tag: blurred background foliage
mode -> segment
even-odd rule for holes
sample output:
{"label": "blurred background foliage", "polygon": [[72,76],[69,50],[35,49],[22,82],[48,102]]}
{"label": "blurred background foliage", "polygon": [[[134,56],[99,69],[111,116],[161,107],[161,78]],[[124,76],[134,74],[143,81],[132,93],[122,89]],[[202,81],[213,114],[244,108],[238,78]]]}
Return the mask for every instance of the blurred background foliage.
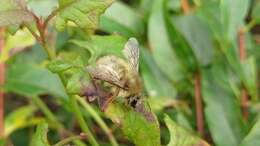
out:
{"label": "blurred background foliage", "polygon": [[[160,124],[160,132],[146,127],[140,118],[140,123],[131,124],[131,121],[125,120],[128,124],[123,131],[129,138],[122,136],[122,132],[108,119],[123,114],[122,111],[113,111],[107,115],[101,112],[95,104],[89,105],[79,97],[80,109],[91,130],[101,145],[131,145],[135,144],[140,146],[159,145],[161,138],[161,144],[171,146],[191,146],[196,144],[207,145],[199,136],[211,145],[224,146],[253,146],[260,145],[260,121],[259,84],[260,50],[260,1],[256,0],[189,0],[189,7],[185,9],[181,0],[128,0],[116,1],[100,16],[99,23],[93,21],[92,17],[88,21],[84,16],[75,11],[79,6],[95,8],[88,0],[81,0],[79,4],[60,12],[54,20],[49,23],[47,40],[50,46],[56,50],[57,58],[51,62],[47,60],[48,56],[27,29],[13,25],[6,28],[4,39],[4,49],[0,55],[0,61],[6,63],[6,81],[4,85],[5,97],[5,135],[8,143],[19,146],[34,145],[47,145],[55,143],[67,136],[61,129],[75,133],[80,133],[80,129],[72,115],[68,94],[79,94],[83,85],[89,84],[89,77],[84,69],[86,65],[93,64],[98,57],[108,54],[120,54],[126,42],[129,37],[136,37],[140,44],[140,75],[143,81],[145,95]],[[46,18],[58,6],[66,5],[69,0],[62,2],[55,0],[27,0],[27,7],[39,17]],[[198,108],[202,108],[204,130],[200,131],[196,116]],[[147,129],[147,133],[137,136],[139,132],[127,130],[127,126]],[[197,88],[201,93],[203,107],[196,107]],[[9,7],[3,0],[3,5],[0,1],[0,19],[6,19],[1,13]],[[55,73],[65,73],[66,88],[60,79]],[[97,13],[102,13],[101,7],[96,7],[91,16],[98,17]],[[38,138],[46,137],[40,144],[29,140]],[[47,121],[49,126],[48,141],[46,136],[47,128],[43,121]],[[244,91],[247,98],[246,104],[242,101]],[[110,134],[111,130],[115,139],[105,136]],[[35,31],[35,23],[30,26]],[[39,124],[37,129],[34,135],[34,128]],[[148,143],[135,142],[144,140]],[[5,22],[0,20],[0,24],[4,25]],[[77,15],[71,16],[72,12]],[[155,138],[154,141],[147,140]]]}

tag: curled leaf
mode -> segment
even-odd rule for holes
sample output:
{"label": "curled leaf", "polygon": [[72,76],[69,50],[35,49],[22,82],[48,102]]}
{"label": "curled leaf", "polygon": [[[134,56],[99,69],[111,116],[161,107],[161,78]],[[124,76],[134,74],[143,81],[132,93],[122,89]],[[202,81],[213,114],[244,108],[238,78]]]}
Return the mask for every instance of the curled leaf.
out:
{"label": "curled leaf", "polygon": [[112,0],[63,0],[59,0],[59,6],[60,10],[57,16],[56,25],[57,30],[62,31],[64,30],[68,21],[72,21],[73,22],[80,27],[86,29],[94,29],[96,28],[98,23],[99,17],[112,2]]}

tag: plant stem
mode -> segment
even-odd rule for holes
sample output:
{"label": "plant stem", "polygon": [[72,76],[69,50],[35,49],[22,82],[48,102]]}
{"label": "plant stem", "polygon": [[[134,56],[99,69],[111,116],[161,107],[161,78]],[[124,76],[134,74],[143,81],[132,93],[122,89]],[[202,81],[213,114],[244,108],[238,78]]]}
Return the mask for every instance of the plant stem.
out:
{"label": "plant stem", "polygon": [[184,14],[188,14],[190,10],[190,8],[188,0],[181,0],[181,4]]}
{"label": "plant stem", "polygon": [[98,124],[101,127],[108,137],[110,141],[113,146],[119,146],[115,138],[111,132],[111,131],[106,124],[94,109],[82,98],[78,96],[77,95],[77,99],[80,103],[86,110],[87,111],[88,111]]}
{"label": "plant stem", "polygon": [[47,106],[40,98],[41,97],[35,96],[33,96],[32,99],[33,101],[39,108],[47,118],[48,119],[54,124],[57,125],[54,127],[57,127],[59,129],[64,129],[64,127],[57,119]]}
{"label": "plant stem", "polygon": [[[91,132],[88,127],[83,117],[83,116],[80,111],[75,97],[74,96],[70,96],[70,99],[73,111],[74,112],[78,122],[82,130],[89,138],[91,145],[95,146],[99,146],[99,145]],[[40,34],[39,38],[35,38],[38,40],[42,47],[46,52],[48,56],[49,60],[52,60],[56,58],[55,51],[56,50],[51,50],[51,48],[49,48],[47,43],[46,40],[46,33],[47,25],[43,20],[36,17],[35,19],[37,24],[37,28]],[[66,84],[64,78],[62,74],[58,74],[58,75],[62,82],[64,87],[65,90],[66,88]],[[32,31],[27,25],[27,27],[31,32],[34,37],[36,37],[34,31]]]}
{"label": "plant stem", "polygon": [[[195,74],[195,82],[194,86],[195,102],[196,114],[196,118],[197,130],[199,134],[203,137],[205,136],[204,133],[204,123],[203,106],[202,100],[201,87],[201,76],[199,67],[197,67],[197,72]],[[181,2],[183,11],[186,16],[188,14],[190,10],[189,1],[187,0],[182,0]]]}
{"label": "plant stem", "polygon": [[85,121],[80,111],[79,107],[77,103],[76,96],[74,95],[75,96],[70,96],[70,100],[72,107],[72,108],[74,112],[78,122],[80,126],[84,133],[86,133],[88,138],[89,138],[90,142],[93,146],[97,146],[99,145],[87,126]]}
{"label": "plant stem", "polygon": [[[4,135],[4,93],[2,89],[3,84],[4,86],[5,76],[5,63],[3,62],[1,63],[0,61],[0,140]],[[3,51],[4,43],[4,29],[2,28],[0,28],[0,53],[4,52]]]}
{"label": "plant stem", "polygon": [[[65,128],[61,122],[59,122],[55,116],[48,107],[41,99],[41,98],[37,96],[33,96],[32,99],[33,101],[39,108],[47,118],[49,120],[54,124],[55,124],[58,129],[61,130],[65,130]],[[76,139],[72,141],[75,142],[73,143],[80,146],[84,146],[83,145],[85,146],[81,141],[77,139]],[[73,136],[74,134],[72,132],[68,132],[69,135]]]}
{"label": "plant stem", "polygon": [[203,107],[202,100],[201,87],[201,83],[200,72],[197,72],[195,75],[195,88],[194,86],[195,92],[195,97],[196,113],[196,117],[197,129],[199,133],[203,138],[204,136],[204,124]]}
{"label": "plant stem", "polygon": [[82,139],[83,138],[80,134],[79,136],[74,136],[66,138],[59,142],[54,145],[55,146],[62,146],[73,141]]}
{"label": "plant stem", "polygon": [[[247,55],[245,43],[245,29],[243,28],[241,28],[238,33],[238,37],[239,49],[240,60],[241,64],[245,61]],[[242,88],[240,94],[241,97],[240,98],[242,112],[244,119],[248,119],[248,94],[246,89],[244,85],[242,85]]]}

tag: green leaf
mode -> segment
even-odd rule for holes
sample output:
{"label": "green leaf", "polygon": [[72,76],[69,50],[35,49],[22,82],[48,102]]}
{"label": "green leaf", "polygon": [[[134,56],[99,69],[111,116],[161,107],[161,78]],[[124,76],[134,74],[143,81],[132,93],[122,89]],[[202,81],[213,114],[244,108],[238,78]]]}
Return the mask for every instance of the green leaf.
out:
{"label": "green leaf", "polygon": [[252,15],[251,15],[253,20],[257,23],[260,23],[260,14],[259,16],[260,12],[260,2],[258,1],[256,1],[253,8]]}
{"label": "green leaf", "polygon": [[168,146],[209,146],[209,144],[203,140],[193,134],[186,129],[182,127],[176,123],[172,120],[171,121],[170,117],[167,115],[166,114],[164,120],[170,132],[170,143],[169,141]]}
{"label": "green leaf", "polygon": [[31,146],[50,146],[50,145],[47,138],[48,126],[48,124],[44,122],[42,123],[40,123],[37,127],[36,132],[33,134],[32,139],[30,145]]}
{"label": "green leaf", "polygon": [[221,15],[222,16],[223,24],[222,28],[225,33],[226,31],[227,37],[231,40],[235,40],[239,29],[243,24],[249,8],[249,0],[235,0],[237,1],[229,0],[225,0],[220,3]]}
{"label": "green leaf", "polygon": [[245,138],[244,138],[239,146],[255,146],[260,145],[260,138],[259,140],[260,134],[260,118],[259,118],[250,131]]}
{"label": "green leaf", "polygon": [[47,66],[47,67],[51,72],[56,73],[60,73],[65,71],[71,68],[72,66],[73,68],[73,65],[65,61],[60,59],[58,59],[51,61]]}
{"label": "green leaf", "polygon": [[146,107],[145,108],[146,111],[143,113],[138,112],[129,107],[128,107],[123,104],[118,102],[114,102],[109,105],[108,108],[105,113],[107,117],[111,119],[115,124],[119,125],[123,132],[125,136],[137,146],[160,146],[160,131],[159,127],[158,122],[154,114]]}
{"label": "green leaf", "polygon": [[84,71],[78,69],[76,73],[73,73],[72,77],[68,80],[66,87],[66,88],[68,92],[68,93],[73,94],[78,94],[82,93],[82,91],[88,84],[89,86],[90,80],[90,78],[88,73]]}
{"label": "green leaf", "polygon": [[[167,34],[169,37],[170,42],[179,61],[182,65],[183,68],[182,69],[186,72],[191,72],[191,73],[196,71],[198,66],[195,56],[194,52],[191,47],[192,47],[185,38],[180,32],[180,30],[178,30],[176,24],[172,22],[176,21],[176,18],[171,16],[169,12],[167,10],[167,1],[164,0],[163,3],[163,13],[165,18],[165,22],[167,33]],[[172,18],[175,18],[174,21],[172,21]],[[195,48],[194,49],[195,51]]]}
{"label": "green leaf", "polygon": [[[208,65],[211,61],[213,56],[213,36],[209,29],[209,27],[199,19],[196,15],[192,14],[191,14],[183,16],[172,19],[172,21],[185,38],[189,44],[190,44],[191,48],[195,54],[196,58],[199,62],[199,64],[204,66]],[[181,49],[180,48],[176,46],[177,49]],[[176,39],[176,37],[173,38]]]}
{"label": "green leaf", "polygon": [[243,73],[244,77],[243,75],[243,81],[246,87],[249,92],[249,95],[250,93],[252,99],[255,101],[259,100],[257,98],[257,69],[255,60],[253,56],[247,59],[242,63]]}
{"label": "green leaf", "polygon": [[132,37],[134,36],[138,38],[142,38],[141,37],[144,33],[145,29],[144,27],[144,23],[141,17],[137,12],[126,5],[120,2],[116,2],[112,4],[101,17],[100,20],[100,28],[108,32],[112,33],[117,32],[127,37]]}
{"label": "green leaf", "polygon": [[59,6],[60,10],[58,13],[56,21],[56,26],[57,30],[62,31],[64,30],[68,21],[72,21],[73,22],[81,28],[83,28],[87,30],[97,28],[99,17],[112,2],[112,0],[59,0]]}
{"label": "green leaf", "polygon": [[9,114],[5,117],[4,126],[5,124],[5,136],[9,136],[11,133],[18,129],[33,125],[37,124],[43,121],[43,119],[42,118],[38,118],[34,117],[33,116],[36,110],[36,107],[32,106],[25,106],[18,108],[13,112]]}
{"label": "green leaf", "polygon": [[223,39],[227,41],[235,41],[239,28],[243,25],[249,6],[249,0],[235,0],[237,1],[230,0],[214,1],[202,0],[202,9],[200,9],[202,17],[208,23],[218,39],[223,40]]}
{"label": "green leaf", "polygon": [[9,34],[6,34],[6,38],[3,51],[1,52],[0,57],[0,62],[2,61],[6,61],[9,57],[9,55],[11,51],[15,52],[14,49],[18,49],[18,48],[22,49],[33,45],[35,44],[35,39],[30,33],[27,29],[22,29],[18,31],[13,35]]}
{"label": "green leaf", "polygon": [[22,0],[1,0],[0,3],[0,26],[5,26],[18,24],[18,25],[24,22],[28,22],[33,21],[33,17],[31,13],[30,12],[26,10],[25,6],[25,2]]}
{"label": "green leaf", "polygon": [[67,99],[67,95],[63,86],[58,76],[52,73],[46,69],[35,65],[25,64],[15,64],[11,66],[10,67],[7,73],[7,81],[5,87],[6,90],[21,94],[27,96],[32,96],[47,93],[51,94],[58,97],[63,97],[61,98]]}
{"label": "green leaf", "polygon": [[233,93],[232,89],[229,84],[230,78],[235,74],[231,74],[229,69],[225,67],[223,58],[219,57],[218,61],[214,62],[213,66],[210,68],[204,69],[202,73],[203,74],[202,83],[202,87],[203,99],[205,103],[205,115],[209,129],[215,144],[221,146],[237,146],[245,135],[246,129],[245,125],[242,118],[239,101]]}
{"label": "green leaf", "polygon": [[33,11],[37,16],[42,17],[46,17],[51,14],[51,13],[54,9],[55,8],[58,6],[58,0],[29,0],[27,3],[27,4],[31,11]]}
{"label": "green leaf", "polygon": [[148,26],[148,40],[152,50],[152,54],[156,62],[156,63],[165,75],[169,78],[174,81],[178,81],[182,79],[184,77],[182,71],[181,73],[182,68],[181,64],[177,58],[175,53],[172,48],[170,42],[167,32],[164,16],[163,11],[163,0],[155,0],[153,4],[152,11],[149,19]]}
{"label": "green leaf", "polygon": [[95,62],[99,57],[104,55],[111,54],[119,56],[122,56],[122,51],[126,42],[126,39],[120,36],[116,35],[112,35],[110,36],[92,36],[90,40],[86,41],[76,40],[71,40],[71,42],[83,48],[85,48],[90,52],[91,56],[89,60],[90,65],[91,64]]}
{"label": "green leaf", "polygon": [[140,60],[140,67],[141,75],[143,79],[145,88],[147,92],[150,97],[153,96],[173,97],[175,97],[177,92],[173,85],[168,79],[161,71],[155,61],[151,54],[143,48],[141,48],[140,51],[141,55]]}

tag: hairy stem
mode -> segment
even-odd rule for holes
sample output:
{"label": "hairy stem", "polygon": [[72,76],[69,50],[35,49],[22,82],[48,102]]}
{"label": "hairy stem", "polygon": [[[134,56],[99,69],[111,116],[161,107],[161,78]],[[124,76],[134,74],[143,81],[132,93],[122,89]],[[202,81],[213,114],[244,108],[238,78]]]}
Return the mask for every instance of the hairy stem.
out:
{"label": "hairy stem", "polygon": [[119,146],[115,138],[111,132],[111,131],[106,124],[94,109],[82,98],[78,96],[77,95],[77,99],[80,103],[86,110],[87,111],[89,112],[94,119],[106,134],[108,137],[110,141],[113,146]]}
{"label": "hairy stem", "polygon": [[203,107],[202,100],[201,87],[201,83],[200,72],[197,72],[195,76],[195,97],[196,113],[196,117],[197,129],[199,133],[203,138],[204,135],[204,124]]}
{"label": "hairy stem", "polygon": [[[0,63],[0,137],[1,139],[4,135],[4,93],[2,89],[3,84],[4,86],[5,76],[5,66],[4,62]],[[0,28],[0,53],[4,52],[3,51],[4,43],[4,29],[2,28]]]}

